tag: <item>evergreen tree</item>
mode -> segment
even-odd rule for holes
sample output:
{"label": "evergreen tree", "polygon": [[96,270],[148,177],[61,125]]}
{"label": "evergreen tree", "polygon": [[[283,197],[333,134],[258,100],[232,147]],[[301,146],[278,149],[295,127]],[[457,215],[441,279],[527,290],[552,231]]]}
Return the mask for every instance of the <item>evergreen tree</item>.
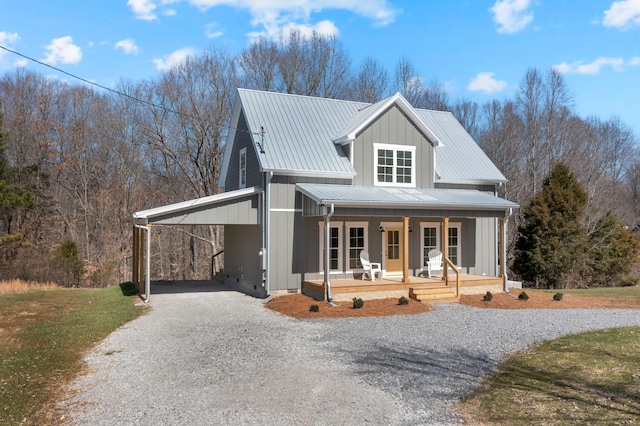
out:
{"label": "evergreen tree", "polygon": [[532,283],[537,287],[557,288],[580,275],[588,258],[587,235],[581,221],[588,199],[586,194],[579,183],[566,165],[560,163],[555,165],[548,177],[544,181],[542,191],[536,194],[524,210],[524,220],[518,231],[518,238],[516,242],[513,269],[525,282]]}
{"label": "evergreen tree", "polygon": [[33,194],[29,191],[21,188],[11,182],[14,172],[7,159],[5,142],[6,136],[6,132],[2,131],[2,116],[0,116],[0,215],[4,223],[3,229],[1,230],[0,245],[4,243],[16,240],[16,235],[12,234],[12,224],[15,213],[17,209],[32,209],[35,205]]}
{"label": "evergreen tree", "polygon": [[596,227],[589,238],[591,253],[587,277],[590,284],[596,286],[616,286],[621,284],[631,271],[633,265],[636,260],[639,246],[638,242],[634,237],[615,215],[610,211],[596,223]]}
{"label": "evergreen tree", "polygon": [[79,285],[84,269],[84,263],[79,256],[79,250],[75,242],[71,239],[67,237],[56,251],[53,261],[54,265],[58,269],[62,276],[61,279],[67,287],[71,287],[75,285]]}

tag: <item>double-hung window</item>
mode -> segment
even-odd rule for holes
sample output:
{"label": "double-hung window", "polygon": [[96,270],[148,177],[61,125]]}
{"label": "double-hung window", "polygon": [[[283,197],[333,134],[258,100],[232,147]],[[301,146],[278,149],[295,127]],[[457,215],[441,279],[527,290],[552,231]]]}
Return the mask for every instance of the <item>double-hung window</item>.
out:
{"label": "double-hung window", "polygon": [[[435,249],[441,250],[441,241],[440,237],[441,227],[441,223],[437,222],[421,222],[421,236],[422,262],[423,266],[427,266],[428,258],[428,254],[430,250]],[[455,222],[449,223],[448,234],[448,253],[447,257],[451,260],[453,264],[459,267],[461,264],[461,223]]]}
{"label": "double-hung window", "polygon": [[[329,256],[330,272],[339,272],[343,270],[343,249],[342,236],[343,222],[331,222],[329,229],[329,233],[328,248]],[[323,222],[320,222],[320,233],[319,237],[320,245],[320,271],[324,271],[325,259],[325,226]]]}
{"label": "double-hung window", "polygon": [[346,222],[347,235],[348,259],[348,270],[352,271],[362,268],[360,257],[360,252],[363,250],[367,250],[367,242],[368,224],[365,222]]}
{"label": "double-hung window", "polygon": [[461,227],[459,223],[450,224],[448,231],[448,257],[455,266],[460,266],[460,252],[461,250],[460,245],[461,231]]}
{"label": "double-hung window", "polygon": [[392,186],[415,187],[416,146],[411,146],[384,144],[374,144],[374,163],[375,184],[382,186]]}
{"label": "double-hung window", "polygon": [[439,249],[440,245],[440,234],[441,224],[436,222],[421,222],[421,235],[422,257],[422,265],[427,267],[429,258],[428,255],[429,251],[433,249]]}
{"label": "double-hung window", "polygon": [[[362,268],[360,260],[360,251],[367,250],[368,244],[368,223],[364,222],[332,222],[330,226],[328,246],[329,254],[330,272],[341,272],[358,270]],[[319,222],[319,234],[320,271],[323,271],[326,260],[324,256],[325,242],[325,226],[323,222]]]}

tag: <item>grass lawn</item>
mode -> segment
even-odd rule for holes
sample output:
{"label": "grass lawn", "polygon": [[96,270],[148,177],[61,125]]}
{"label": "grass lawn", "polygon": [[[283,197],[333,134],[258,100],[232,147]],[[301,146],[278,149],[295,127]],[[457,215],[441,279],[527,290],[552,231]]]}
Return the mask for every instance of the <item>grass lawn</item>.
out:
{"label": "grass lawn", "polygon": [[64,384],[82,371],[84,354],[98,342],[122,325],[142,314],[146,308],[135,305],[137,293],[132,284],[122,284],[102,289],[58,289],[42,291],[11,292],[0,295],[0,424],[49,424],[54,419],[53,404]]}
{"label": "grass lawn", "polygon": [[573,294],[581,296],[594,297],[606,297],[621,298],[640,299],[640,286],[630,286],[628,287],[610,287],[587,289],[556,290],[548,290],[552,293],[561,292],[567,294]]}
{"label": "grass lawn", "polygon": [[[526,351],[516,353],[507,358],[500,366],[497,373],[484,381],[480,389],[469,396],[457,407],[470,424],[538,425],[555,424],[635,424],[640,421],[640,326],[601,330],[566,336],[539,344]],[[640,298],[640,288],[635,287],[582,290],[560,290],[564,293],[585,296]]]}

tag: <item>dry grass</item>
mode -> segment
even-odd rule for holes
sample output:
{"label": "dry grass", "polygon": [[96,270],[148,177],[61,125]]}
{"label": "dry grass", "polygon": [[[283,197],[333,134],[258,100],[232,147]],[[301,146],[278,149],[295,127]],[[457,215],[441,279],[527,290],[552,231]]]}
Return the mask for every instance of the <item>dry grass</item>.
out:
{"label": "dry grass", "polygon": [[19,280],[15,280],[5,281],[0,281],[0,294],[10,294],[25,293],[33,291],[47,291],[61,289],[58,285],[52,282],[42,283],[27,281]]}

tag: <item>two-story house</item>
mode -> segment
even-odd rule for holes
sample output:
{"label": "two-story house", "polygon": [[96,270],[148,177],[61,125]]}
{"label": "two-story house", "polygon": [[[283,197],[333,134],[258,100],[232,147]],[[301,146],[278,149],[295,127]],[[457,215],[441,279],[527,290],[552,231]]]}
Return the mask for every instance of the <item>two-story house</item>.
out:
{"label": "two-story house", "polygon": [[[427,255],[431,249],[439,249],[450,266],[443,272],[459,271],[463,281],[497,285],[506,284],[504,252],[505,242],[505,219],[517,205],[496,195],[498,187],[507,181],[451,113],[416,109],[399,93],[374,104],[239,89],[235,105],[221,172],[222,194],[135,213],[134,222],[138,227],[153,223],[224,225],[224,278],[228,285],[261,298],[283,292],[304,292],[320,299],[343,284],[354,290],[362,277],[361,251],[368,251],[371,261],[381,264],[382,278],[367,283],[369,289],[407,289],[424,284],[433,285],[434,280],[426,278]],[[143,256],[139,254],[134,276],[143,277]],[[142,247],[143,233],[139,230],[134,245]]]}

